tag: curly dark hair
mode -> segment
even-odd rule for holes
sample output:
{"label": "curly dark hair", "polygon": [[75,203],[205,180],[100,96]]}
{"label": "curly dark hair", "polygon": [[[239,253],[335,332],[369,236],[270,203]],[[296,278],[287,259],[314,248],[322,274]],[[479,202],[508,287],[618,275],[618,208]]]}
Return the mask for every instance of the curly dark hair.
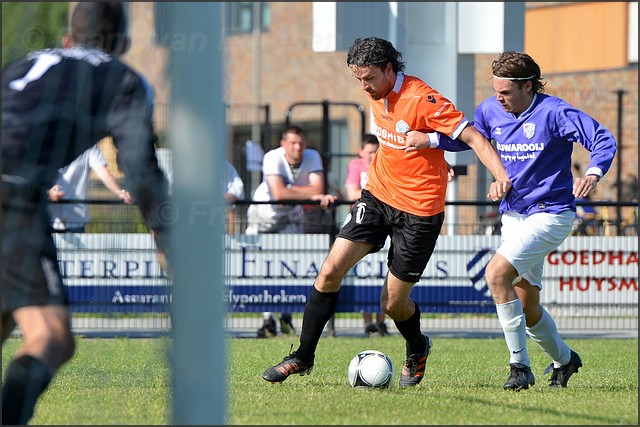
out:
{"label": "curly dark hair", "polygon": [[79,2],[73,12],[71,19],[70,32],[75,44],[88,47],[100,48],[110,52],[114,52],[118,50],[126,37],[127,21],[124,8],[122,2]]}
{"label": "curly dark hair", "polygon": [[526,53],[511,51],[504,51],[492,64],[492,71],[494,76],[510,79],[519,84],[520,88],[528,79],[533,83],[533,93],[544,93],[544,87],[546,83],[542,81],[540,66]]}
{"label": "curly dark hair", "polygon": [[402,57],[401,53],[395,49],[391,42],[377,37],[369,37],[367,38],[358,38],[354,41],[347,54],[347,66],[352,67],[377,66],[383,69],[386,67],[387,63],[391,63],[395,74],[405,70],[405,63],[401,61]]}

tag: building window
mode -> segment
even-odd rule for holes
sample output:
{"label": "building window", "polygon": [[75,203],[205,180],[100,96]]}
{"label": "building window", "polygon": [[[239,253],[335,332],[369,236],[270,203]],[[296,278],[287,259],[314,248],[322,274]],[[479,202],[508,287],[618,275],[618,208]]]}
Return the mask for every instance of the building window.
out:
{"label": "building window", "polygon": [[269,2],[225,2],[225,30],[227,35],[251,33],[253,29],[254,12],[258,9],[260,26],[261,31],[267,31],[270,26],[270,15]]}

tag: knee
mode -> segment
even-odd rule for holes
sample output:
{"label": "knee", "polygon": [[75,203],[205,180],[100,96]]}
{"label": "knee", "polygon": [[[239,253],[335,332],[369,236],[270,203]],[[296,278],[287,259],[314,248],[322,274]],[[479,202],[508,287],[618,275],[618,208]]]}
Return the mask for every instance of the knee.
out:
{"label": "knee", "polygon": [[495,302],[498,303],[505,303],[518,297],[512,282],[515,277],[515,271],[511,272],[508,269],[497,266],[490,263],[485,270],[485,278],[489,289]]}
{"label": "knee", "polygon": [[387,306],[381,306],[382,311],[388,316],[393,319],[396,319],[401,317],[399,311],[393,307],[389,305],[385,305]]}
{"label": "knee", "polygon": [[329,262],[325,262],[322,267],[318,276],[316,280],[315,285],[318,290],[322,292],[336,292],[340,287],[340,285],[345,273],[339,271],[335,265]]}
{"label": "knee", "polygon": [[44,356],[52,367],[56,369],[71,359],[75,353],[76,349],[75,339],[70,331],[49,331],[48,337],[42,337],[45,342],[44,347]]}
{"label": "knee", "polygon": [[69,361],[75,353],[75,342],[72,336],[66,337],[50,336],[38,341],[24,339],[25,340],[21,348],[16,352],[15,356],[29,355],[39,360],[43,363],[51,370],[51,374],[54,375],[62,365]]}
{"label": "knee", "polygon": [[391,318],[395,320],[396,319],[404,320],[409,317],[411,313],[415,306],[412,300],[408,303],[401,301],[393,301],[386,299],[388,300],[381,300],[381,308],[383,312]]}
{"label": "knee", "polygon": [[382,312],[386,315],[390,316],[392,318],[397,315],[400,310],[399,305],[399,301],[393,301],[389,298],[389,294],[383,290],[380,296],[380,308]]}
{"label": "knee", "polygon": [[52,363],[56,368],[59,367],[71,359],[75,353],[76,347],[75,339],[71,333],[64,333],[60,334],[51,335],[48,345],[49,350],[47,354],[51,355]]}
{"label": "knee", "polygon": [[487,266],[485,270],[485,277],[488,286],[491,291],[494,292],[501,290],[505,291],[513,288],[513,281],[517,276],[516,270],[508,263],[506,261],[498,260],[494,257]]}
{"label": "knee", "polygon": [[389,300],[381,300],[380,307],[383,312],[387,315],[392,316],[393,310],[393,306],[392,308],[388,301]]}
{"label": "knee", "polygon": [[485,278],[488,285],[490,289],[497,287],[503,280],[502,274],[498,270],[494,264],[490,262],[486,267],[485,272]]}

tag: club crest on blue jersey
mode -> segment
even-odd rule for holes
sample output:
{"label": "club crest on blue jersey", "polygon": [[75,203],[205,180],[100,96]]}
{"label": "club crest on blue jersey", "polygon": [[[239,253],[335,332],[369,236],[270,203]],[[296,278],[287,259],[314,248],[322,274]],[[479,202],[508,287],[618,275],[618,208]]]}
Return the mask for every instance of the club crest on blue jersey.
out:
{"label": "club crest on blue jersey", "polygon": [[523,126],[523,131],[524,135],[527,139],[531,139],[534,135],[535,133],[535,129],[536,125],[533,123],[525,123]]}
{"label": "club crest on blue jersey", "polygon": [[396,132],[400,134],[407,134],[410,130],[410,128],[408,124],[402,120],[401,120],[397,122],[395,128],[396,128]]}

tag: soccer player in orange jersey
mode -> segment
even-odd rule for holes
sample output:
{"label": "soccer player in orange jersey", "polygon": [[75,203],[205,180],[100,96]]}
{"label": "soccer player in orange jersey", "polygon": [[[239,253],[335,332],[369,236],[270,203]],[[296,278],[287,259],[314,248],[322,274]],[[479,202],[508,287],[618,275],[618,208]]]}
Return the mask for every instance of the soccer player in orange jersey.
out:
{"label": "soccer player in orange jersey", "polygon": [[493,201],[501,199],[512,186],[496,152],[491,145],[465,118],[448,99],[416,77],[405,75],[401,54],[386,40],[373,37],[355,40],[347,54],[347,64],[362,88],[369,96],[380,147],[368,171],[369,178],[360,198],[350,210],[312,288],[310,298],[305,308],[299,348],[281,362],[265,370],[262,377],[269,382],[281,382],[292,374],[309,374],[314,365],[315,351],[325,325],[335,311],[342,279],[351,268],[366,255],[381,250],[388,236],[392,238],[388,258],[388,270],[380,297],[381,308],[393,321],[406,342],[406,357],[399,380],[400,387],[418,385],[424,376],[426,361],[431,349],[431,339],[420,331],[420,308],[410,297],[411,289],[419,280],[432,254],[443,223],[448,170],[443,151],[427,149],[437,144],[440,137],[460,140],[470,146],[497,180],[491,187],[489,196]]}

